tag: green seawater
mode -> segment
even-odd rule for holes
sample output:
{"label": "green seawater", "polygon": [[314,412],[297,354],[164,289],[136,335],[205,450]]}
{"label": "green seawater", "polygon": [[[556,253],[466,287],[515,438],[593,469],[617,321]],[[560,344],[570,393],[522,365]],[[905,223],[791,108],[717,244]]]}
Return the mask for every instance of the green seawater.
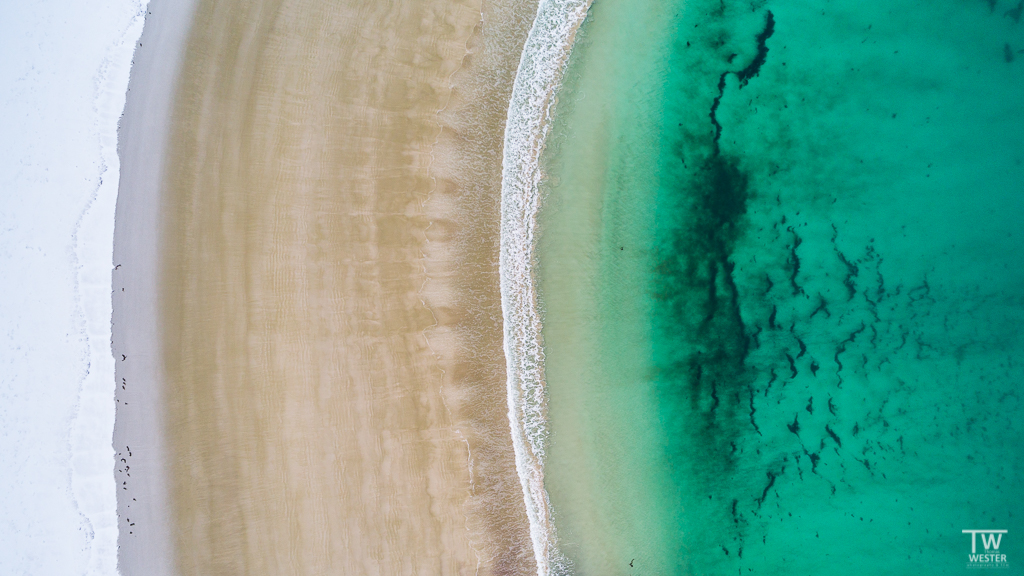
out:
{"label": "green seawater", "polygon": [[1005,573],[1024,573],[1024,229],[1024,5],[1005,0],[849,1],[596,0],[578,37],[555,109],[555,124],[547,146],[536,266],[542,307],[550,434],[545,471],[562,558],[558,571],[574,574],[967,574],[971,539],[964,529],[1006,529],[998,550],[1008,558]]}

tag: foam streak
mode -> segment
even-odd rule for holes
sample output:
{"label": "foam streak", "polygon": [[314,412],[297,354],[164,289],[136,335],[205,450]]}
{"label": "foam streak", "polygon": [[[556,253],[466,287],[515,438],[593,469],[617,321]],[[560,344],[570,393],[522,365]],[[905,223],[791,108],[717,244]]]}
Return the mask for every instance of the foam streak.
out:
{"label": "foam streak", "polygon": [[544,487],[544,457],[547,432],[544,361],[534,268],[536,220],[539,208],[540,158],[551,124],[552,108],[578,28],[587,14],[590,0],[540,0],[537,15],[524,47],[512,92],[505,130],[501,200],[500,273],[509,416],[517,469],[522,485],[539,576],[549,576],[558,557],[548,497]]}

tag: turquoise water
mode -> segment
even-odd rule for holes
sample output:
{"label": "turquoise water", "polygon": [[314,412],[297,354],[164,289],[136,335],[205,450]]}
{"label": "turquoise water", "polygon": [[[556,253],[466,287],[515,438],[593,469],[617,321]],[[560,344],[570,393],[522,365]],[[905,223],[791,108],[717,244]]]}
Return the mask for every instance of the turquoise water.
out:
{"label": "turquoise water", "polygon": [[537,261],[548,398],[549,446],[545,469],[564,572],[578,574],[826,574],[966,572],[971,539],[963,529],[1008,529],[1000,548],[1014,574],[1024,565],[1022,383],[1024,293],[1024,24],[1020,6],[1005,0],[767,2],[596,0],[579,35],[555,111],[555,125],[547,146]]}

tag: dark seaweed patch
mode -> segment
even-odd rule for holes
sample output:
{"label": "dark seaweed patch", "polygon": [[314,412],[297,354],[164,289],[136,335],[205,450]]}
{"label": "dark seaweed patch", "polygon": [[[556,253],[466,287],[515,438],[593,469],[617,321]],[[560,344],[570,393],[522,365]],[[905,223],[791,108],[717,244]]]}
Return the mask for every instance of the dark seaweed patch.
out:
{"label": "dark seaweed patch", "polygon": [[775,24],[774,17],[771,11],[767,11],[765,27],[760,34],[756,37],[757,45],[757,54],[750,64],[742,70],[736,73],[737,77],[740,82],[740,87],[745,86],[751,78],[757,76],[761,68],[766,61],[768,51],[767,40],[773,35]]}
{"label": "dark seaweed patch", "polygon": [[798,371],[796,367],[794,358],[790,354],[786,353],[785,356],[789,364],[790,369],[791,373],[790,379],[794,379],[798,376]]}
{"label": "dark seaweed patch", "polygon": [[837,434],[826,424],[825,429],[828,434],[839,447],[843,447],[841,441]]}
{"label": "dark seaweed patch", "polygon": [[794,235],[794,241],[791,247],[789,259],[788,263],[790,270],[789,280],[792,288],[794,296],[804,293],[803,289],[797,284],[797,277],[799,273],[801,263],[797,251],[803,240],[798,236],[791,225],[788,229]]}
{"label": "dark seaweed patch", "polygon": [[798,420],[798,414],[794,414],[794,420],[792,424],[787,424],[788,430],[794,434],[799,435],[800,426]]}
{"label": "dark seaweed patch", "polygon": [[723,72],[720,76],[718,84],[718,95],[714,98],[709,115],[712,123],[715,128],[714,145],[715,143],[715,153],[718,154],[718,144],[722,131],[722,127],[717,118],[717,111],[720,105],[723,96],[726,83],[726,78],[729,72]]}
{"label": "dark seaweed patch", "polygon": [[770,368],[770,377],[768,382],[764,393],[765,397],[767,397],[772,385],[778,378],[777,373],[774,368]]}
{"label": "dark seaweed patch", "polygon": [[807,455],[811,463],[812,468],[811,472],[817,475],[816,468],[817,465],[820,460],[820,453],[812,453],[804,449],[805,454]]}
{"label": "dark seaweed patch", "polygon": [[737,76],[740,88],[746,86],[750,79],[758,75],[762,66],[766,61],[768,50],[767,41],[774,33],[775,22],[772,12],[767,11],[765,28],[756,36],[757,53],[751,63],[741,70],[733,72],[727,71],[720,74],[718,84],[718,94],[713,100],[709,116],[715,129],[714,144],[714,152],[716,156],[719,152],[718,145],[723,128],[717,119],[717,111],[720,106],[726,84],[726,78],[731,72]]}
{"label": "dark seaweed patch", "polygon": [[[768,481],[762,492],[762,495],[757,500],[759,509],[765,500],[770,489],[773,487],[777,477],[777,474],[771,471],[767,472]],[[783,473],[780,470],[779,474]]]}
{"label": "dark seaweed patch", "polygon": [[815,310],[811,313],[809,317],[812,318],[820,312],[824,314],[826,318],[830,318],[831,314],[828,309],[827,304],[823,296],[819,293],[818,295],[819,303]]}
{"label": "dark seaweed patch", "polygon": [[838,346],[834,356],[834,360],[837,366],[836,374],[837,374],[839,387],[841,387],[843,380],[842,375],[843,365],[840,359],[840,355],[846,351],[849,344],[854,342],[859,334],[865,330],[867,326],[863,322],[858,329],[854,331],[843,341]]}
{"label": "dark seaweed patch", "polygon": [[750,420],[752,426],[759,436],[762,435],[759,428],[754,419],[756,411],[754,403],[754,389],[751,387],[749,390],[749,404],[750,410],[749,414]]}
{"label": "dark seaweed patch", "polygon": [[733,278],[734,266],[730,259],[746,211],[748,179],[729,158],[717,155],[707,159],[695,177],[696,201],[684,219],[666,230],[667,241],[657,273],[656,296],[664,313],[658,316],[664,334],[659,363],[663,381],[679,392],[686,390],[690,406],[703,413],[709,426],[701,434],[717,435],[713,423],[721,406],[738,404],[747,384],[743,377],[745,359],[752,343],[740,314],[737,289]]}
{"label": "dark seaweed patch", "polygon": [[1024,13],[1024,0],[1021,0],[1015,8],[1008,10],[1003,15],[1012,19],[1015,23],[1019,23],[1021,20],[1022,13]]}

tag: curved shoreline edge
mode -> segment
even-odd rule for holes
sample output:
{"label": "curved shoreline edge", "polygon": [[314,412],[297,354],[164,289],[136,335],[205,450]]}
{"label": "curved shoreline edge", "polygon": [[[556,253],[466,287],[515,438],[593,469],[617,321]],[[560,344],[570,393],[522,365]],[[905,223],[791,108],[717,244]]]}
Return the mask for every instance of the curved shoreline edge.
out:
{"label": "curved shoreline edge", "polygon": [[124,19],[117,38],[109,46],[95,78],[95,96],[93,104],[100,164],[96,168],[96,183],[75,223],[72,238],[72,260],[75,270],[73,281],[77,322],[81,340],[85,346],[85,373],[79,382],[68,442],[70,451],[70,483],[73,503],[89,533],[86,564],[82,567],[85,574],[116,574],[118,529],[115,477],[113,473],[114,453],[110,441],[115,422],[114,395],[111,387],[116,367],[111,346],[111,285],[109,281],[113,263],[114,209],[118,193],[120,166],[117,125],[124,109],[135,45],[142,32],[144,16],[149,0],[139,0],[117,8]]}
{"label": "curved shoreline edge", "polygon": [[522,53],[514,84],[506,122],[502,167],[500,255],[499,266],[507,376],[508,413],[517,467],[528,517],[538,576],[547,576],[559,561],[549,501],[544,485],[544,458],[547,433],[544,364],[540,316],[534,270],[536,225],[540,202],[539,185],[543,176],[540,166],[540,158],[550,131],[552,110],[579,27],[587,15],[591,0],[542,0]]}
{"label": "curved shoreline edge", "polygon": [[116,485],[117,515],[116,557],[118,574],[160,576],[175,574],[167,463],[165,380],[162,360],[159,311],[161,243],[161,212],[166,201],[163,186],[173,107],[186,43],[197,0],[146,0],[139,17],[142,36],[136,36],[125,98],[117,133],[117,155],[120,161],[116,206],[113,210],[113,269],[109,274],[112,301],[110,351],[113,355],[116,411],[112,434],[113,462],[112,475]]}

